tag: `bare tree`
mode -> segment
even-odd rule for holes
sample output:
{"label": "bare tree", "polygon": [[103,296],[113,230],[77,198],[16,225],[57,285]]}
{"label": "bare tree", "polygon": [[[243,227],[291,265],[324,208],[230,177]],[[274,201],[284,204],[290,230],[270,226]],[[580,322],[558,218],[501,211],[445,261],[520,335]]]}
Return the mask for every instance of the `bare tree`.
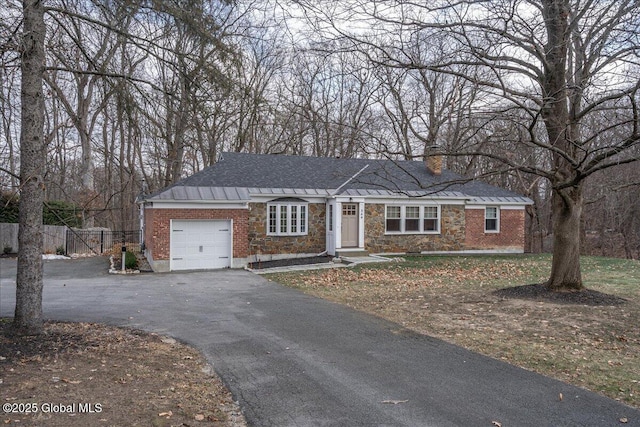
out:
{"label": "bare tree", "polygon": [[365,152],[369,145],[370,130],[373,126],[373,114],[374,94],[377,86],[371,68],[358,57],[344,53],[329,44],[298,50],[292,67],[281,91],[281,96],[285,99],[281,111],[288,111],[282,116],[287,118],[292,142],[288,147],[289,153],[324,156],[354,157]]}
{"label": "bare tree", "polygon": [[[48,42],[52,65],[45,75],[45,81],[66,112],[75,130],[81,151],[80,162],[80,186],[78,200],[87,209],[82,222],[85,227],[93,227],[95,223],[93,211],[99,204],[99,195],[96,191],[94,175],[93,143],[92,138],[98,120],[109,101],[110,92],[98,90],[104,79],[103,75],[110,69],[114,57],[124,40],[114,36],[113,31],[103,25],[87,23],[74,17],[53,15],[59,23],[60,30],[50,37]],[[76,4],[66,3],[70,10],[81,10],[85,15],[93,14],[99,16],[103,22],[111,24],[115,21],[113,13],[108,9],[96,7],[90,3],[82,2]],[[127,16],[118,24],[121,29],[125,29],[121,22],[127,22]],[[106,95],[98,99],[99,94]]]}

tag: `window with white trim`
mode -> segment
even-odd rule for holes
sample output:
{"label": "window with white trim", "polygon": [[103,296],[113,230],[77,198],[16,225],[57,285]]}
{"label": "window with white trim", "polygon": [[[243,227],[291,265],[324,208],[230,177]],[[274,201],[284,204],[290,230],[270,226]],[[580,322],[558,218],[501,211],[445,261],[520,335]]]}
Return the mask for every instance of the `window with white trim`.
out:
{"label": "window with white trim", "polygon": [[499,207],[485,207],[485,232],[499,232]]}
{"label": "window with white trim", "polygon": [[439,211],[437,206],[425,206],[424,208],[423,227],[423,231],[428,232],[439,232],[439,215],[438,211]]}
{"label": "window with white trim", "polygon": [[405,232],[420,232],[420,206],[405,206]]}
{"label": "window with white trim", "polygon": [[300,200],[293,200],[277,201],[277,200],[267,204],[267,235],[307,235],[307,219],[308,204]]}
{"label": "window with white trim", "polygon": [[402,232],[401,225],[401,206],[386,206],[386,232]]}
{"label": "window with white trim", "polygon": [[389,234],[436,234],[440,232],[440,206],[397,205],[387,205],[385,209],[385,231]]}

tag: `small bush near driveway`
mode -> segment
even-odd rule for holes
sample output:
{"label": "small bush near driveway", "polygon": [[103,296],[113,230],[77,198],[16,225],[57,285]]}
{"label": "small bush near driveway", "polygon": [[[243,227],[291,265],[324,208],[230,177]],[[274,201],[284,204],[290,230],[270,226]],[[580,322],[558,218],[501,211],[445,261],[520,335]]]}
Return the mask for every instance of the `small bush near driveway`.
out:
{"label": "small bush near driveway", "polygon": [[[268,278],[323,298],[345,304],[359,310],[377,315],[417,332],[440,338],[467,348],[605,395],[640,408],[640,261],[584,257],[582,263],[585,286],[595,293],[585,299],[550,300],[540,297],[505,297],[498,289],[540,283],[548,279],[552,259],[547,255],[520,255],[515,256],[440,257],[410,257],[402,262],[364,265],[354,268],[309,271],[268,275]],[[584,301],[597,303],[587,305]]]}

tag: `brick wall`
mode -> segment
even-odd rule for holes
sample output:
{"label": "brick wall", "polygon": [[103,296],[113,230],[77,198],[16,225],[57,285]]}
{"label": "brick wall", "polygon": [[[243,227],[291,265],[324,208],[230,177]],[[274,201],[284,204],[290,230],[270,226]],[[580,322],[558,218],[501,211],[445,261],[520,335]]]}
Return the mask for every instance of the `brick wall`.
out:
{"label": "brick wall", "polygon": [[442,205],[441,210],[441,234],[407,234],[385,235],[385,204],[365,204],[365,249],[372,253],[382,253],[436,251],[454,251],[464,249],[465,227],[465,210],[463,205]]}
{"label": "brick wall", "polygon": [[233,219],[233,258],[246,258],[248,254],[248,209],[171,209],[145,208],[145,240],[147,249],[154,260],[169,260],[170,246],[170,220],[200,220]]}
{"label": "brick wall", "polygon": [[323,203],[308,203],[308,234],[303,236],[275,236],[267,235],[266,228],[267,220],[266,203],[249,203],[248,233],[249,255],[300,254],[319,253],[326,250],[326,230],[325,226],[326,210],[326,205]]}
{"label": "brick wall", "polygon": [[500,209],[500,233],[485,233],[484,229],[485,209],[466,209],[466,249],[515,249],[524,250],[524,238],[525,210],[520,210]]}

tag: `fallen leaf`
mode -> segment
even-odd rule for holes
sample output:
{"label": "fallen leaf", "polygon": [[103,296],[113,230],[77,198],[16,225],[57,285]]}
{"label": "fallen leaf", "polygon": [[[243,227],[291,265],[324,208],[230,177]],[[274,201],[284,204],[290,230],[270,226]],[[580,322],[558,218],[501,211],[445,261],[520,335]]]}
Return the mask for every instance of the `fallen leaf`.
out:
{"label": "fallen leaf", "polygon": [[409,401],[407,400],[385,400],[380,403],[387,404],[392,404],[397,405],[395,404],[405,403]]}
{"label": "fallen leaf", "polygon": [[163,412],[158,414],[158,416],[163,417],[169,418],[173,415],[172,411],[167,411],[169,412]]}
{"label": "fallen leaf", "polygon": [[194,417],[196,421],[203,421],[205,418],[206,417],[202,414],[196,414],[198,415],[194,415],[196,416]]}
{"label": "fallen leaf", "polygon": [[75,380],[71,380],[66,378],[62,378],[62,380],[64,383],[73,384],[80,384],[81,382],[82,381]]}

